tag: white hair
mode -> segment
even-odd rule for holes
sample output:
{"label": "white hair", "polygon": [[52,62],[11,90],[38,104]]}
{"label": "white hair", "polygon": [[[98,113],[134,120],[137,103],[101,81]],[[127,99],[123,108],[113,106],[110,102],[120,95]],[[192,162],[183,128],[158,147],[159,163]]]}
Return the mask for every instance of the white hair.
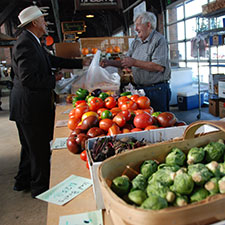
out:
{"label": "white hair", "polygon": [[156,29],[157,25],[157,19],[155,15],[151,12],[143,12],[139,14],[134,18],[134,22],[139,18],[141,18],[141,22],[142,24],[150,22],[152,26],[152,29]]}

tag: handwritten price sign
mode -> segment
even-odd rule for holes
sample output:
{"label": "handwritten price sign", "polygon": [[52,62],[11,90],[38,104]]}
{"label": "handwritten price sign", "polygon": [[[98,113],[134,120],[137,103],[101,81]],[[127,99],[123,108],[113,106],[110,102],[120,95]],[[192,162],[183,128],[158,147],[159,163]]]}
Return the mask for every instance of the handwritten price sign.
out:
{"label": "handwritten price sign", "polygon": [[92,181],[90,179],[73,175],[72,175],[66,179],[62,182],[58,184],[52,188],[45,192],[35,197],[41,200],[53,203],[59,205],[63,205],[65,204],[84,191],[92,185]]}

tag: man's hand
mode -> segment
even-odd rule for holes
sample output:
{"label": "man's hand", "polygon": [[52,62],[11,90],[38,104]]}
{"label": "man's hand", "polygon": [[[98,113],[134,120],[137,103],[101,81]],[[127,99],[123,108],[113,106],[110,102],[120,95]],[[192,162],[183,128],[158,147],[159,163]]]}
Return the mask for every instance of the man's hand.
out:
{"label": "man's hand", "polygon": [[109,60],[104,59],[100,62],[100,66],[104,68],[108,66],[109,66]]}
{"label": "man's hand", "polygon": [[130,67],[134,66],[136,60],[133,58],[130,57],[126,57],[122,59],[121,63],[122,67],[126,68],[130,68]]}

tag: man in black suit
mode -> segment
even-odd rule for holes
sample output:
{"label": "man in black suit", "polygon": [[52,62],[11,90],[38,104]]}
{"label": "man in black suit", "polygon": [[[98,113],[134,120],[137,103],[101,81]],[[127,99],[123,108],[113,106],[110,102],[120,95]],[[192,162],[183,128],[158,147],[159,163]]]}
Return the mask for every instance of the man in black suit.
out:
{"label": "man in black suit", "polygon": [[55,77],[52,73],[51,68],[81,68],[91,62],[80,59],[66,59],[57,57],[47,53],[42,47],[39,38],[46,34],[46,23],[44,17],[45,16],[37,6],[31,6],[19,12],[19,19],[21,23],[18,27],[25,27],[14,46],[12,57],[12,68],[15,75],[13,81],[13,87],[10,100],[10,119],[16,122],[21,145],[21,155],[18,173],[15,178],[16,180],[14,190],[21,191],[30,188],[32,197],[36,196],[49,188],[50,166],[50,142],[53,136],[53,132],[55,111],[53,90],[55,86]]}

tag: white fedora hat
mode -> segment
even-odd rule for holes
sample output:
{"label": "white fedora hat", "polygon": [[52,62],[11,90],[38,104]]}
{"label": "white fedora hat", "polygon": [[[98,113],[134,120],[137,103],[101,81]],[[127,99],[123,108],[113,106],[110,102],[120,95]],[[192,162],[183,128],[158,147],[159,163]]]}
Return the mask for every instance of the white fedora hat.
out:
{"label": "white fedora hat", "polygon": [[32,6],[28,7],[24,9],[19,13],[18,17],[21,23],[18,27],[18,28],[22,27],[26,25],[32,21],[42,16],[45,16],[49,14],[47,13],[42,13],[42,11],[36,6]]}

